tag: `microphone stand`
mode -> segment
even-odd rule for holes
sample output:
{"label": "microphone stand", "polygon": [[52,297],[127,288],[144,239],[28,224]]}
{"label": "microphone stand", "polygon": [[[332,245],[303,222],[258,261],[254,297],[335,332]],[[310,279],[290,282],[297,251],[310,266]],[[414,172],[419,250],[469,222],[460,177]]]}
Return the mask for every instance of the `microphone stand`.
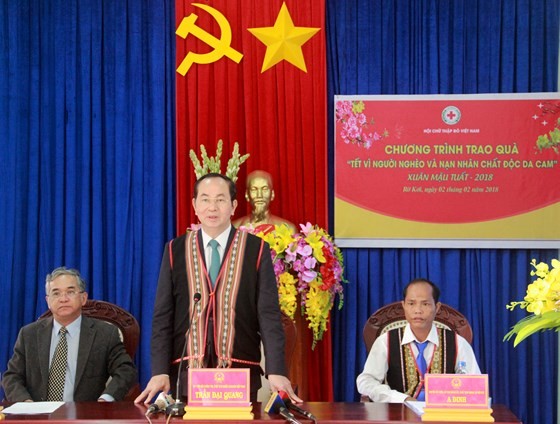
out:
{"label": "microphone stand", "polygon": [[292,402],[289,396],[286,392],[280,390],[279,394],[284,403],[288,409],[296,412],[301,415],[302,415],[316,423],[317,421],[316,417],[311,413],[305,410]]}
{"label": "microphone stand", "polygon": [[280,415],[291,424],[301,424],[291,412],[290,412],[280,394],[280,392],[273,392],[264,409],[265,412],[278,414]]}
{"label": "microphone stand", "polygon": [[180,401],[180,381],[181,373],[183,362],[185,355],[188,342],[188,337],[192,328],[193,320],[197,305],[201,298],[201,294],[196,292],[193,298],[193,303],[194,301],[193,309],[189,323],[189,326],[185,335],[185,342],[182,351],[178,370],[176,386],[176,399],[174,403],[170,405],[166,408],[166,414],[172,416],[180,416],[184,415],[185,411],[185,403]]}

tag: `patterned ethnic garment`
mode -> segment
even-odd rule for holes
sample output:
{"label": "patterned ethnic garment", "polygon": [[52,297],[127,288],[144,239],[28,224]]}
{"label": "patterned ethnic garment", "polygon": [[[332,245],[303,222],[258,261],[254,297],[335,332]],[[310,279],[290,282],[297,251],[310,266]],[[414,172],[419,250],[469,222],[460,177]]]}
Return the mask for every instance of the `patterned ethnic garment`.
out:
{"label": "patterned ethnic garment", "polygon": [[[419,373],[417,368],[415,355],[412,349],[412,343],[400,345],[404,334],[404,327],[389,331],[389,351],[388,355],[389,359],[389,363],[387,375],[387,383],[392,389],[416,398],[423,387],[423,381]],[[457,351],[456,335],[453,331],[437,328],[439,344],[434,351],[431,359],[427,364],[427,373],[433,373],[446,374],[455,372],[455,366]]]}
{"label": "patterned ethnic garment", "polygon": [[256,362],[236,360],[232,355],[235,332],[235,306],[241,282],[241,277],[247,237],[247,232],[236,230],[233,240],[228,251],[224,256],[217,280],[213,288],[203,260],[204,256],[199,247],[197,231],[188,233],[185,243],[186,247],[185,255],[189,293],[199,293],[203,296],[198,303],[191,302],[189,316],[193,316],[193,308],[196,308],[195,317],[189,336],[187,357],[190,368],[202,368],[204,364],[204,356],[209,322],[215,323],[213,328],[215,353],[218,359],[218,367],[229,368],[233,362],[242,362],[251,365],[261,365]]}

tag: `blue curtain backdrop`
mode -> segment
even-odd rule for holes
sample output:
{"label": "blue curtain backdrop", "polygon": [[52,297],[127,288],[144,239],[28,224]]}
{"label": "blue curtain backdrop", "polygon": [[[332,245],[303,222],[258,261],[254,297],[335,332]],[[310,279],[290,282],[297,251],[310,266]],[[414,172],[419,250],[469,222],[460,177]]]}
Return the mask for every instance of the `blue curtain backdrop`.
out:
{"label": "blue curtain backdrop", "polygon": [[[346,0],[327,2],[328,87],[329,113],[333,117],[333,95],[338,94],[438,94],[544,92],[557,90],[559,1],[454,0],[450,1],[422,0]],[[511,343],[502,343],[503,336],[514,323],[525,315],[524,311],[510,312],[504,307],[509,301],[523,298],[529,279],[531,258],[548,262],[559,253],[553,250],[435,249],[344,249],[347,280],[344,309],[334,313],[332,327],[335,401],[358,401],[354,378],[362,371],[366,356],[361,330],[370,314],[383,305],[401,299],[403,286],[414,277],[427,277],[442,288],[442,301],[462,311],[470,320],[474,333],[474,349],[483,372],[488,373],[494,402],[506,404],[526,423],[556,423],[558,335],[554,332],[535,335],[514,349]],[[330,122],[329,140],[333,140],[333,130]],[[333,156],[331,141],[330,160]]]}
{"label": "blue curtain backdrop", "polygon": [[[30,0],[7,0],[0,3],[0,200],[0,294],[4,306],[0,309],[0,329],[5,340],[0,349],[0,371],[4,370],[20,327],[36,319],[44,310],[44,275],[62,264],[80,269],[87,280],[91,297],[115,302],[132,311],[143,329],[137,361],[143,385],[150,375],[149,346],[152,308],[162,246],[174,233],[175,192],[174,173],[174,1]],[[555,91],[558,59],[559,0],[515,1],[498,0],[424,1],[327,0],[329,112],[334,94],[409,94]],[[501,340],[508,328],[524,314],[505,311],[506,302],[523,297],[528,280],[530,259],[549,261],[559,253],[552,251],[454,249],[345,249],[348,284],[343,310],[333,314],[334,377],[336,400],[358,400],[354,382],[366,359],[360,331],[368,316],[383,304],[400,299],[402,287],[411,278],[425,275],[443,288],[443,300],[469,316],[475,335],[474,347],[482,369],[490,374],[491,392],[496,402],[508,404],[525,423],[553,423],[556,416],[557,335],[550,333],[534,336],[515,349]]]}
{"label": "blue curtain backdrop", "polygon": [[150,374],[149,346],[153,300],[163,246],[174,232],[174,73],[174,1],[30,0],[8,0],[0,2],[0,146],[0,287],[1,292],[0,325],[3,342],[0,348],[0,370],[4,371],[20,327],[35,320],[46,309],[44,279],[48,272],[61,265],[78,268],[89,284],[89,297],[117,303],[134,314],[142,327],[141,348],[136,359],[143,382]]}

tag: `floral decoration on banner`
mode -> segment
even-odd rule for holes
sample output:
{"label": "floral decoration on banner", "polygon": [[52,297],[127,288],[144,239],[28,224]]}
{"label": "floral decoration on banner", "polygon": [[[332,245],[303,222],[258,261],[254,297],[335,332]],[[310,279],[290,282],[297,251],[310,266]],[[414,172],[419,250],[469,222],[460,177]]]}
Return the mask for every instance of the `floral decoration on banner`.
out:
{"label": "floral decoration on banner", "polygon": [[300,232],[294,233],[284,224],[275,226],[274,231],[266,233],[259,231],[256,235],[264,239],[270,246],[278,286],[280,307],[285,314],[294,319],[298,304],[298,294],[302,314],[308,322],[308,326],[313,332],[313,348],[322,338],[329,320],[329,314],[335,302],[335,298],[338,294],[338,310],[343,307],[343,288],[342,283],[346,281],[343,276],[343,260],[341,251],[334,243],[330,235],[323,229],[308,222],[306,225],[300,224]]}
{"label": "floral decoration on banner", "polygon": [[558,119],[554,128],[554,129],[547,134],[540,135],[536,142],[537,148],[541,151],[545,149],[553,149],[555,153],[560,154],[560,119]]}
{"label": "floral decoration on banner", "polygon": [[336,104],[336,121],[342,124],[340,135],[343,140],[346,144],[356,144],[361,147],[369,149],[374,141],[378,141],[389,136],[389,133],[385,128],[381,134],[371,128],[374,124],[373,118],[369,122],[364,112],[365,106],[363,101],[338,101]]}
{"label": "floral decoration on banner", "polygon": [[537,264],[534,258],[531,263],[533,269],[530,274],[533,277],[537,277],[532,283],[528,285],[526,295],[523,301],[517,301],[511,302],[505,307],[510,310],[514,310],[518,305],[521,309],[525,309],[533,314],[521,320],[513,326],[511,331],[506,334],[503,340],[509,340],[515,334],[514,347],[529,336],[539,331],[552,330],[559,331],[560,327],[560,261],[556,259],[552,259],[551,263],[552,269],[547,263],[541,262]]}
{"label": "floral decoration on banner", "polygon": [[537,108],[539,110],[530,117],[539,124],[545,127],[555,122],[553,129],[547,133],[537,137],[536,146],[540,152],[546,149],[553,149],[556,154],[560,154],[560,118],[557,118],[560,112],[560,102],[556,101],[539,101]]}

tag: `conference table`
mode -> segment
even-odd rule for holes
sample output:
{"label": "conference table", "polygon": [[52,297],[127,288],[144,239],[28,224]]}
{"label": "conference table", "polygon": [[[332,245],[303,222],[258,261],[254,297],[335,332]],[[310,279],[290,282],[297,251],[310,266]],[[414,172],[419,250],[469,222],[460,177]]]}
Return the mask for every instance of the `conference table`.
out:
{"label": "conference table", "polygon": [[[136,424],[149,423],[145,415],[147,408],[143,405],[137,405],[131,402],[100,403],[94,402],[71,402],[65,404],[50,414],[24,415],[2,414],[1,419],[20,423],[39,423],[43,422],[51,424],[91,423]],[[318,423],[340,424],[345,423],[363,423],[367,422],[396,424],[401,423],[415,423],[422,422],[420,417],[403,404],[394,404],[347,402],[306,402],[300,406],[315,415]],[[253,404],[254,421],[225,421],[229,423],[257,423],[286,422],[279,414],[267,414],[264,410],[264,405],[260,403]],[[518,424],[522,422],[504,405],[493,405],[493,416],[496,423]],[[163,414],[150,414],[151,423],[166,423],[167,417]],[[180,417],[171,417],[170,422],[207,423],[211,421],[185,421]],[[312,420],[297,417],[301,423],[312,423]]]}

